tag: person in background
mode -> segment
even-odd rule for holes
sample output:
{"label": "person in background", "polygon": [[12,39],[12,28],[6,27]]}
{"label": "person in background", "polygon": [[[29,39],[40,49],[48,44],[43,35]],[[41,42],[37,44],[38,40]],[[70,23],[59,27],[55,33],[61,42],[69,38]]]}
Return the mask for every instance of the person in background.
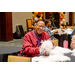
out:
{"label": "person in background", "polygon": [[51,27],[50,25],[49,28],[52,32],[53,28],[52,25]]}
{"label": "person in background", "polygon": [[51,26],[56,27],[54,23],[55,19],[54,21],[54,16],[51,21]]}
{"label": "person in background", "polygon": [[75,31],[75,27],[70,36],[72,38],[73,35]]}
{"label": "person in background", "polygon": [[48,18],[51,22],[51,26],[56,27],[53,21],[54,21],[54,17],[51,16],[53,15],[49,14],[49,18]]}
{"label": "person in background", "polygon": [[59,40],[53,36],[54,34],[58,32],[58,30],[55,30],[52,34],[50,28],[48,27],[51,27],[51,21],[48,19],[46,19],[45,22],[45,27],[44,31],[48,33],[50,35],[50,39],[53,40]]}
{"label": "person in background", "polygon": [[[41,53],[40,50],[41,41],[47,40],[50,39],[51,40],[49,35],[46,31],[45,33],[44,30],[45,24],[43,20],[39,20],[41,21],[37,21],[35,24],[35,29],[31,31],[26,34],[25,35],[24,37],[22,49],[21,50],[19,55],[18,53],[18,56],[21,56],[21,54],[24,54],[22,56],[32,57],[39,55]],[[48,56],[49,54],[50,53],[46,53],[45,51],[45,55]]]}
{"label": "person in background", "polygon": [[50,13],[48,19],[51,20],[52,20],[52,15]]}

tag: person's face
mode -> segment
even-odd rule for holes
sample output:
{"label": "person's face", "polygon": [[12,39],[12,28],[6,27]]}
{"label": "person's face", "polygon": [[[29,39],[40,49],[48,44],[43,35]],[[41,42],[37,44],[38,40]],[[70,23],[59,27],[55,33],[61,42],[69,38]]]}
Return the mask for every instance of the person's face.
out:
{"label": "person's face", "polygon": [[51,21],[48,21],[48,27],[51,26]]}
{"label": "person's face", "polygon": [[42,21],[40,21],[36,23],[35,26],[36,33],[39,35],[40,33],[41,35],[44,30],[45,24],[43,21]]}

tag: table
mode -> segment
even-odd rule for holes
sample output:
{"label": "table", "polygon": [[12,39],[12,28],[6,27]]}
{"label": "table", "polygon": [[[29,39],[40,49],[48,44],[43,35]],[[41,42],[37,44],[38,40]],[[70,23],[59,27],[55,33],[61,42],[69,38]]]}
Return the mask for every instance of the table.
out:
{"label": "table", "polygon": [[55,34],[54,37],[55,37],[59,40],[58,45],[62,47],[63,47],[63,41],[66,40],[68,41],[68,48],[70,48],[71,39],[70,34],[64,34],[58,35],[60,34]]}
{"label": "table", "polygon": [[65,61],[68,62],[75,62],[75,56],[71,56],[72,53],[67,53],[69,54],[64,54],[69,57],[70,57],[71,61]]}
{"label": "table", "polygon": [[0,46],[0,62],[7,62],[8,56],[9,55],[16,55],[20,52],[21,48],[22,47],[10,46]]}
{"label": "table", "polygon": [[[75,62],[75,56],[70,55],[73,53],[68,53],[63,55],[70,57],[71,60],[69,61],[64,61],[67,62]],[[44,56],[44,54],[42,55],[38,55],[40,56]],[[32,59],[31,57],[31,61],[32,63]],[[36,62],[38,62],[37,60]],[[38,56],[37,55],[37,57],[38,57]]]}

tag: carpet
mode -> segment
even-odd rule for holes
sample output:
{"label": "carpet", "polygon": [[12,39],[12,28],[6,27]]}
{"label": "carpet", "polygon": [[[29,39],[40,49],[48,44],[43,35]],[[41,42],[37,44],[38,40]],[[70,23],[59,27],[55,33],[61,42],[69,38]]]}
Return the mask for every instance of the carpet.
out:
{"label": "carpet", "polygon": [[20,51],[22,47],[10,46],[0,46],[0,54],[6,54],[18,52]]}
{"label": "carpet", "polygon": [[6,42],[2,41],[0,41],[0,46],[13,46],[22,47],[23,43],[23,37],[20,39],[14,39],[11,41]]}

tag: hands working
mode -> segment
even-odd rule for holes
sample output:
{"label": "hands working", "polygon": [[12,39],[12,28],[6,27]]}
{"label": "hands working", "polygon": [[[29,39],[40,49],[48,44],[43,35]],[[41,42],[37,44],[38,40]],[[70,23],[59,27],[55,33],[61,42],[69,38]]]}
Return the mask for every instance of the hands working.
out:
{"label": "hands working", "polygon": [[54,31],[54,33],[58,33],[59,31],[59,29],[58,29]]}
{"label": "hands working", "polygon": [[49,52],[45,51],[45,49],[41,50],[40,49],[39,47],[40,54],[45,53],[45,56],[49,56]]}

